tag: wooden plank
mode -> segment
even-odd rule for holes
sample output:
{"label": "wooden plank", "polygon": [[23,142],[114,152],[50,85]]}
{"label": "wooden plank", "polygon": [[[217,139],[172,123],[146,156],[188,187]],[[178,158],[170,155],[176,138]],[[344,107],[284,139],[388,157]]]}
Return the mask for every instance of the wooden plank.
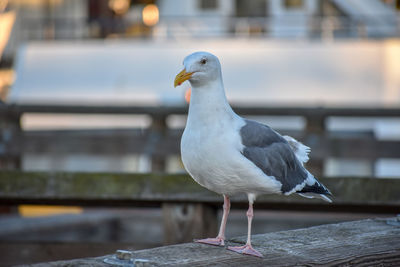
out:
{"label": "wooden plank", "polygon": [[[241,255],[230,251],[223,247],[217,247],[194,243],[183,244],[136,251],[131,252],[134,259],[147,259],[151,266],[284,266],[400,266],[400,226],[387,223],[397,221],[395,217],[389,219],[372,219],[319,226],[302,229],[257,235],[253,235],[253,246],[263,254],[263,258]],[[102,261],[106,258],[110,258],[111,254],[107,256],[89,259],[83,259],[45,263],[33,266],[109,266]],[[243,244],[246,237],[230,238],[227,243],[228,246]]]}
{"label": "wooden plank", "polygon": [[175,155],[179,153],[179,144],[182,131],[168,131],[165,135],[155,134],[149,130],[137,129],[129,130],[82,130],[60,131],[24,131],[22,139],[24,145],[21,149],[23,153],[37,154],[54,153],[79,153],[112,155],[131,154],[140,154],[164,156],[173,154]]}
{"label": "wooden plank", "polygon": [[[342,107],[338,108],[330,107],[293,107],[271,106],[267,107],[263,106],[242,106],[232,103],[233,108],[238,114],[253,115],[273,115],[314,117],[317,113],[322,117],[334,116],[357,117],[400,117],[400,108],[382,108],[378,107],[374,108],[366,107]],[[24,113],[28,112],[33,113],[69,113],[92,114],[155,114],[159,115],[182,114],[187,114],[187,106],[105,106],[98,106],[92,105],[88,106],[74,105],[53,105],[43,104],[27,105],[22,104],[20,105],[4,105],[0,106],[0,112]]]}
{"label": "wooden plank", "polygon": [[[149,130],[130,129],[132,130],[83,130],[61,131],[27,131],[23,132],[22,137],[23,146],[21,147],[22,153],[73,153],[106,154],[120,154],[129,153],[138,154],[151,152],[154,155],[164,156],[169,155],[176,155],[180,153],[180,141],[182,130],[172,130],[166,131],[164,135],[152,136]],[[282,134],[290,134],[312,148],[311,161],[315,161],[331,157],[370,159],[375,159],[380,157],[393,158],[400,158],[400,142],[396,141],[379,141],[363,133],[344,136],[317,136],[310,134],[304,134],[300,132],[293,132],[281,131]],[[151,143],[152,150],[147,149]],[[151,137],[156,137],[156,140],[151,140]]]}
{"label": "wooden plank", "polygon": [[[27,172],[15,171],[0,171],[0,205],[32,204],[102,206],[160,207],[164,203],[203,203],[220,208],[222,204],[222,197],[200,186],[186,174],[132,174],[98,173]],[[334,203],[330,204],[317,199],[307,199],[294,195],[288,197],[277,195],[267,195],[258,197],[255,208],[274,209],[340,211],[383,213],[398,212],[400,204],[400,179],[352,178],[321,178],[320,180],[332,191]],[[232,208],[247,208],[247,196],[242,195],[232,197]]]}
{"label": "wooden plank", "polygon": [[114,252],[122,247],[128,247],[131,249],[142,249],[147,247],[134,244],[113,242],[67,242],[65,243],[61,242],[41,241],[20,242],[4,241],[0,243],[0,252],[1,250],[0,258],[1,266],[8,266],[23,265],[44,262],[49,260],[53,261],[73,259],[85,257],[97,257]]}

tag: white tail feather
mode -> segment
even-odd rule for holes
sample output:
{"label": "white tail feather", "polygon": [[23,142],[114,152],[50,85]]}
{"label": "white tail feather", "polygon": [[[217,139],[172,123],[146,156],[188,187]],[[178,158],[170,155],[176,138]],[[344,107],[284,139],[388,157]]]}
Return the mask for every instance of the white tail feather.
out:
{"label": "white tail feather", "polygon": [[319,198],[326,201],[330,203],[332,203],[332,200],[328,197],[327,196],[322,194],[308,193],[297,193],[301,196],[307,198]]}

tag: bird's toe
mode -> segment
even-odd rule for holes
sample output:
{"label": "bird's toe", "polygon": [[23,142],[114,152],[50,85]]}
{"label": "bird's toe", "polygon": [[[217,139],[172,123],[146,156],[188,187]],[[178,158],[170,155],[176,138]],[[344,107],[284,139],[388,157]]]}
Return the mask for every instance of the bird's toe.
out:
{"label": "bird's toe", "polygon": [[228,251],[229,250],[242,254],[254,256],[262,258],[263,256],[262,254],[253,248],[252,247],[251,245],[243,245],[245,246],[228,247]]}

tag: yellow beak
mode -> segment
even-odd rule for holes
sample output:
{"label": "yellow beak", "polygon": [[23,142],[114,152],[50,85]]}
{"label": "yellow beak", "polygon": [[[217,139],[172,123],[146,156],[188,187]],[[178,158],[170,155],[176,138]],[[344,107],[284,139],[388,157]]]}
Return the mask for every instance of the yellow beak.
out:
{"label": "yellow beak", "polygon": [[186,72],[186,71],[184,68],[180,73],[176,75],[174,82],[174,87],[176,87],[180,85],[185,81],[191,78],[193,73],[194,72]]}

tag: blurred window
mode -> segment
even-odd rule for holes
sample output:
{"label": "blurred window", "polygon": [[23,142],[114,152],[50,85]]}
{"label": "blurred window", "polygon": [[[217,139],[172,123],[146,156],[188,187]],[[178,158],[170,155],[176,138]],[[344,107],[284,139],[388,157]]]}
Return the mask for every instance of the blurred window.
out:
{"label": "blurred window", "polygon": [[288,9],[298,9],[303,7],[303,0],[284,0],[284,6]]}
{"label": "blurred window", "polygon": [[217,9],[218,5],[218,4],[217,0],[199,0],[199,5],[200,9],[207,10],[213,9]]}
{"label": "blurred window", "polygon": [[265,0],[254,0],[250,1],[242,0],[236,0],[236,16],[241,17],[265,17],[267,14],[267,4]]}

